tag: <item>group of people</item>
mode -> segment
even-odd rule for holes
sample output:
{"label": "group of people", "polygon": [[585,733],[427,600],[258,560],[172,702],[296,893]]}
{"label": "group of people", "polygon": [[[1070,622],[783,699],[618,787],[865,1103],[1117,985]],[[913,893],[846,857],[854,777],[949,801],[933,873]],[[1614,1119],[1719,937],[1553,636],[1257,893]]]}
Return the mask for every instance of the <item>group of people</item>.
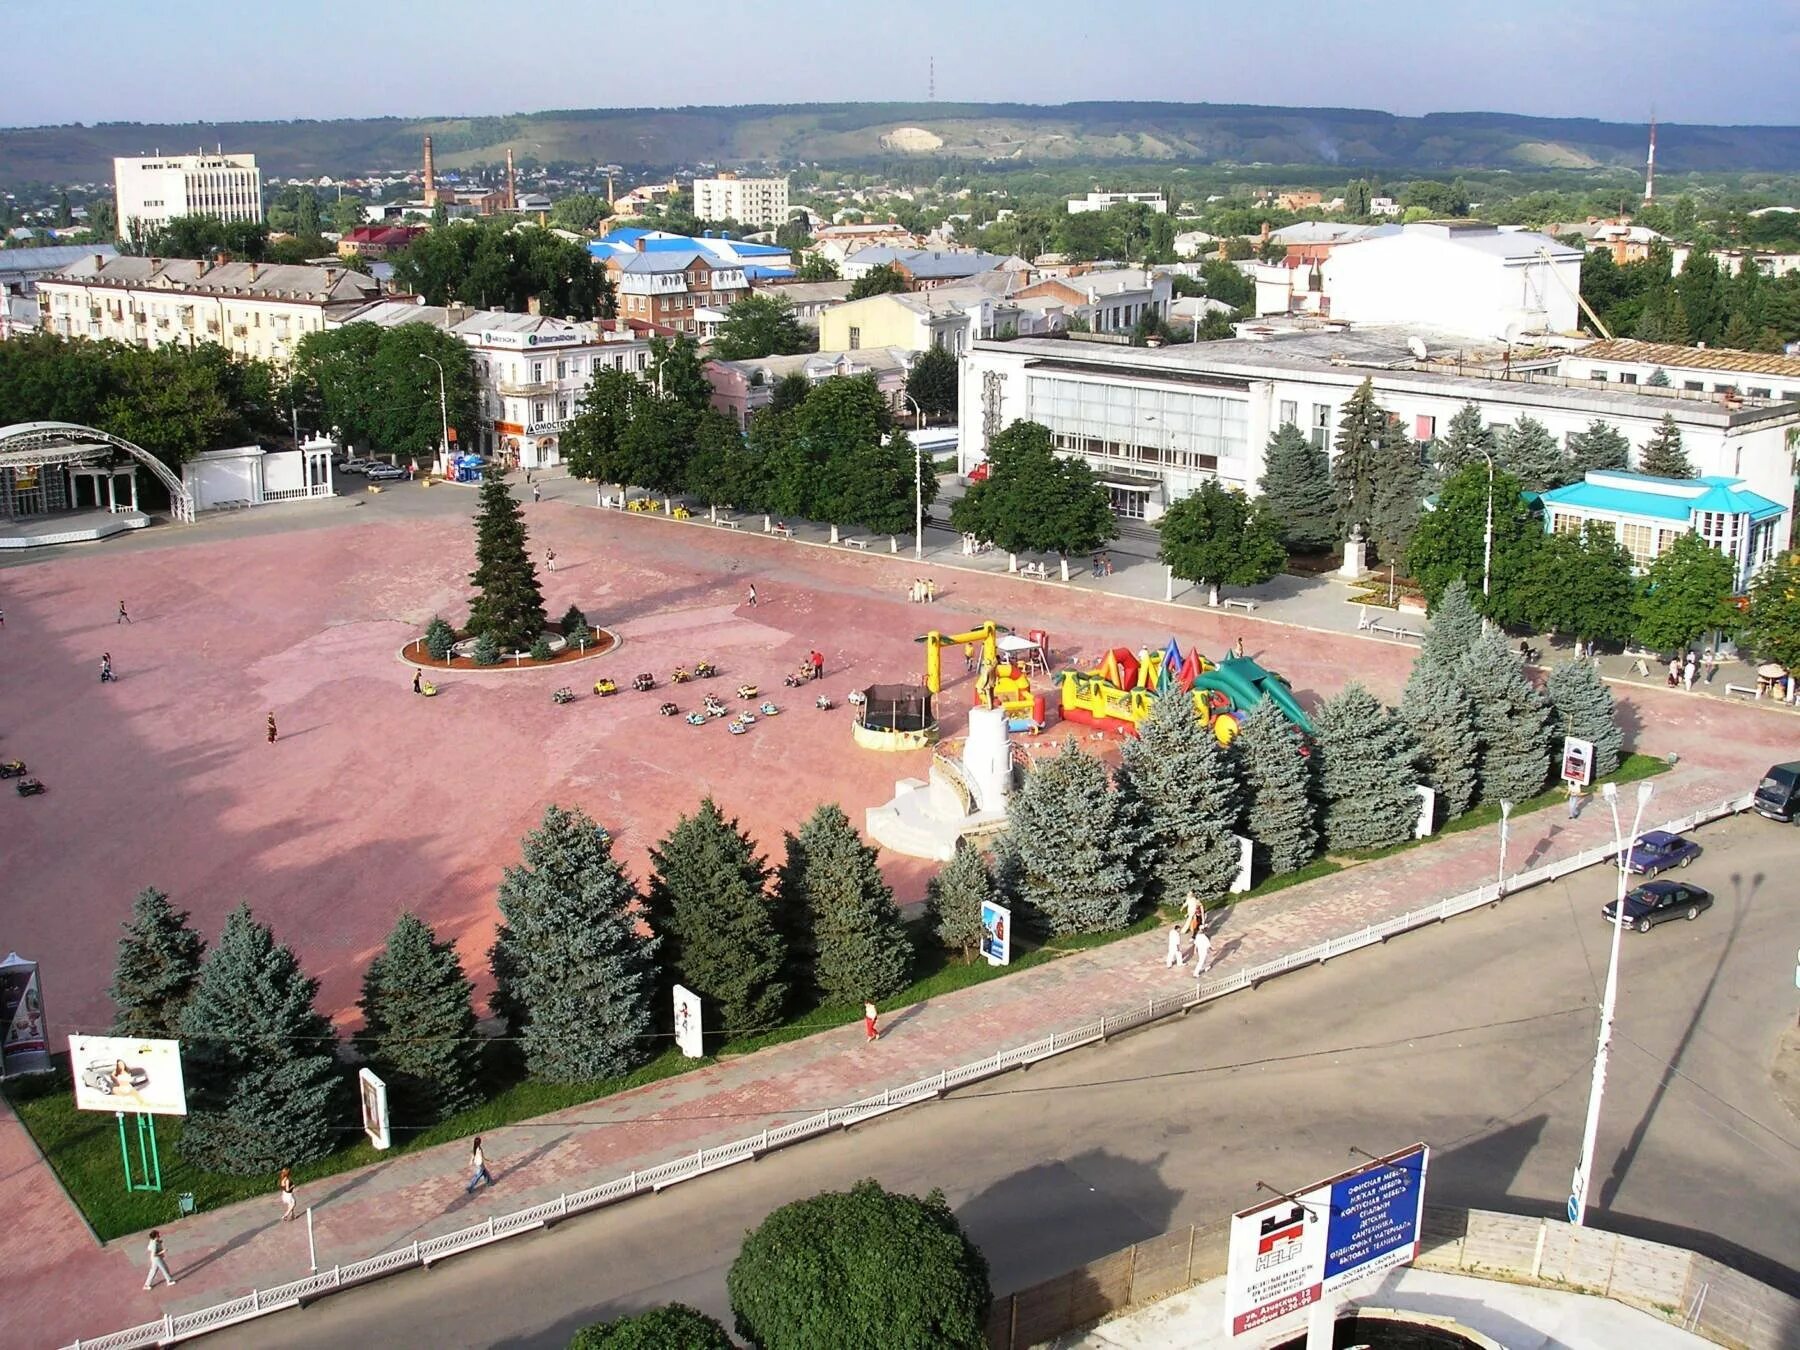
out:
{"label": "group of people", "polygon": [[1095,577],[1111,576],[1114,570],[1109,551],[1098,551],[1093,554],[1091,561],[1091,575]]}
{"label": "group of people", "polygon": [[1671,657],[1668,665],[1666,681],[1669,688],[1680,687],[1691,692],[1697,673],[1703,674],[1704,682],[1711,684],[1717,667],[1716,653],[1710,645],[1700,657],[1691,648],[1684,657],[1678,656]]}
{"label": "group of people", "polygon": [[916,578],[910,585],[908,598],[912,603],[934,603],[938,595],[934,578]]}
{"label": "group of people", "polygon": [[1185,897],[1183,919],[1170,928],[1165,966],[1169,968],[1185,966],[1190,956],[1194,959],[1196,979],[1203,975],[1210,961],[1211,943],[1206,933],[1206,917],[1203,904],[1190,890]]}

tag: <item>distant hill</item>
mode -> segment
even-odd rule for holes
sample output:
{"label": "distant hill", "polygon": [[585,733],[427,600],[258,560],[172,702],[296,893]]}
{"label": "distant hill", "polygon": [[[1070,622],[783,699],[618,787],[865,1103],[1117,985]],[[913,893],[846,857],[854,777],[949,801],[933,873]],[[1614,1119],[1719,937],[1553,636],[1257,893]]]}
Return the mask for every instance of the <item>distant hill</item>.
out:
{"label": "distant hill", "polygon": [[[974,161],[1057,163],[1088,161],[1295,165],[1338,164],[1349,170],[1444,173],[1459,169],[1530,169],[1637,166],[1643,161],[1647,133],[1643,125],[1485,113],[1443,113],[1407,118],[1372,110],[1166,103],[974,104],[922,103],[569,110],[486,118],[390,118],[176,125],[119,123],[0,130],[0,181],[90,181],[110,178],[112,156],[214,144],[257,154],[267,176],[341,176],[417,165],[422,135],[432,134],[439,165],[447,170],[499,159],[506,148],[538,160],[654,166],[806,161],[841,163],[923,154]],[[1658,168],[1667,172],[1800,171],[1800,127],[1663,125],[1658,129]]]}

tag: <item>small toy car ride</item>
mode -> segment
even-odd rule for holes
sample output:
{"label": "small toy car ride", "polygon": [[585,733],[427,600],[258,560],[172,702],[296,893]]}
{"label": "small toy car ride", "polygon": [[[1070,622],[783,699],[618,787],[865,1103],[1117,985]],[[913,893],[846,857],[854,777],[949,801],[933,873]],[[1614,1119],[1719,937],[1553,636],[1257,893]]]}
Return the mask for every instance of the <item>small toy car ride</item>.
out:
{"label": "small toy car ride", "polygon": [[39,795],[45,792],[45,785],[35,777],[25,776],[18,779],[16,786],[16,792],[20,797]]}
{"label": "small toy car ride", "polygon": [[15,778],[23,776],[26,772],[26,765],[24,761],[15,759],[0,764],[0,779]]}
{"label": "small toy car ride", "polygon": [[772,717],[778,715],[780,711],[779,707],[771,701],[765,701],[760,704],[759,711],[763,717]]}
{"label": "small toy car ride", "polygon": [[655,688],[656,682],[654,675],[648,672],[643,672],[634,676],[632,683],[635,690],[640,691],[648,691]]}
{"label": "small toy car ride", "polygon": [[739,698],[746,701],[754,699],[758,696],[759,691],[757,685],[745,683],[738,686],[736,693]]}
{"label": "small toy car ride", "polygon": [[554,703],[561,705],[573,702],[576,696],[570,687],[564,686],[555,690],[552,695]]}
{"label": "small toy car ride", "polygon": [[822,693],[815,699],[815,707],[819,710],[823,710],[828,711],[833,709],[835,705],[832,699],[827,695]]}
{"label": "small toy car ride", "polygon": [[677,704],[673,702],[664,702],[659,707],[659,714],[666,717],[672,717],[680,714],[680,710]]}
{"label": "small toy car ride", "polygon": [[677,667],[670,677],[672,684],[679,684],[687,682],[693,677],[686,667]]}
{"label": "small toy car ride", "polygon": [[695,678],[711,678],[717,674],[717,667],[710,661],[701,660],[695,664],[694,671]]}
{"label": "small toy car ride", "polygon": [[689,725],[698,726],[705,726],[709,720],[706,714],[697,711],[688,713],[684,719]]}
{"label": "small toy car ride", "polygon": [[617,691],[617,686],[615,681],[609,677],[601,677],[593,686],[595,694],[602,697],[614,695]]}

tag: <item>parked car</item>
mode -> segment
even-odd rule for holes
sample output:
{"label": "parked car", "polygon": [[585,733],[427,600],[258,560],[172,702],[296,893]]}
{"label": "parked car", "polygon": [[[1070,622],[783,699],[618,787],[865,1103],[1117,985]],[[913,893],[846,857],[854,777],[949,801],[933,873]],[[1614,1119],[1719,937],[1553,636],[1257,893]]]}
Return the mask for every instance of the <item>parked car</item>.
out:
{"label": "parked car", "polygon": [[1640,836],[1628,856],[1628,871],[1652,878],[1675,867],[1686,867],[1703,852],[1701,846],[1682,836],[1664,831],[1650,831]]}
{"label": "parked car", "polygon": [[88,1064],[83,1071],[83,1078],[90,1087],[104,1095],[112,1095],[122,1086],[117,1077],[118,1068],[122,1067],[125,1079],[132,1091],[140,1090],[149,1083],[149,1076],[146,1070],[137,1066],[116,1066],[112,1060],[98,1060]]}
{"label": "parked car", "polygon": [[[1633,889],[1625,896],[1625,923],[1641,932],[1648,932],[1653,925],[1677,918],[1696,919],[1700,912],[1713,906],[1713,897],[1709,891],[1689,883],[1670,881],[1651,881]],[[1603,917],[1610,923],[1615,921],[1615,901],[1607,901],[1602,910]]]}
{"label": "parked car", "polygon": [[1767,818],[1783,822],[1800,822],[1800,761],[1773,765],[1767,772],[1754,793],[1752,804],[1754,810]]}
{"label": "parked car", "polygon": [[343,461],[338,467],[341,472],[352,473],[363,473],[374,461],[354,457]]}
{"label": "parked car", "polygon": [[372,480],[385,481],[406,478],[406,471],[392,464],[376,462],[371,464],[364,470],[365,476]]}

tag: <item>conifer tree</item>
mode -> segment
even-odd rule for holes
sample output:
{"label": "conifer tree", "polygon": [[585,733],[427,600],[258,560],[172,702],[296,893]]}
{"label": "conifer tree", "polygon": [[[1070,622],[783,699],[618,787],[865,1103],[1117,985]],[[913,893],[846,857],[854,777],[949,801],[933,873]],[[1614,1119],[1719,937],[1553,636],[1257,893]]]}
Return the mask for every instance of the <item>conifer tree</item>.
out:
{"label": "conifer tree", "polygon": [[785,857],[778,882],[784,910],[804,908],[809,914],[814,949],[813,981],[822,1002],[841,1004],[883,999],[905,985],[912,961],[911,944],[873,850],[860,838],[839,805],[823,803],[796,833],[787,834]]}
{"label": "conifer tree", "polygon": [[1242,770],[1248,801],[1246,830],[1253,840],[1256,864],[1270,875],[1291,872],[1309,863],[1318,852],[1317,812],[1304,736],[1270,700],[1264,700],[1246,717],[1232,746]]}
{"label": "conifer tree", "polygon": [[1665,414],[1649,441],[1643,446],[1637,471],[1649,475],[1671,478],[1694,478],[1697,474],[1684,451],[1681,432],[1672,415]]}
{"label": "conifer tree", "polygon": [[476,1103],[480,1052],[469,981],[451,944],[438,942],[432,928],[410,913],[403,912],[390,932],[384,950],[372,959],[364,976],[360,1005],[365,1025],[354,1043],[389,1089],[391,1116],[410,1125],[436,1123]]}
{"label": "conifer tree", "polygon": [[1627,438],[1613,426],[1600,419],[1594,419],[1585,430],[1571,434],[1568,439],[1569,467],[1572,481],[1578,480],[1591,471],[1624,470],[1629,467],[1630,444]]}
{"label": "conifer tree", "polygon": [[476,523],[476,570],[470,575],[477,592],[471,603],[468,632],[475,637],[489,636],[502,652],[526,651],[544,630],[546,617],[534,566],[529,556],[522,508],[510,493],[504,468],[490,464],[483,474]]}
{"label": "conifer tree", "polygon": [[727,819],[709,796],[692,815],[683,816],[651,852],[653,868],[646,901],[650,924],[664,941],[663,965],[669,976],[700,996],[728,1037],[778,1023],[790,1000],[787,945],[777,925],[776,910],[766,892],[770,872],[735,819]]}
{"label": "conifer tree", "polygon": [[490,1003],[520,1040],[527,1068],[534,1077],[560,1082],[588,1081],[623,1074],[652,1057],[657,940],[638,931],[637,892],[611,853],[610,841],[584,812],[550,805],[539,826],[521,840],[522,863],[506,868],[499,889],[500,924],[489,956],[496,987]]}
{"label": "conifer tree", "polygon": [[1328,458],[1323,448],[1315,448],[1303,432],[1292,423],[1284,423],[1271,437],[1265,450],[1265,469],[1257,487],[1267,505],[1281,523],[1285,547],[1298,552],[1326,551],[1336,543],[1339,536],[1334,523],[1334,499]]}
{"label": "conifer tree", "polygon": [[1366,379],[1344,405],[1335,441],[1332,474],[1335,503],[1335,524],[1345,534],[1353,527],[1369,525],[1373,513],[1384,442],[1388,434],[1389,414],[1375,400],[1371,379]]}
{"label": "conifer tree", "polygon": [[115,1005],[114,1036],[178,1039],[181,1014],[198,980],[206,942],[188,924],[189,912],[175,910],[164,893],[151,886],[135,897],[131,919],[124,924],[125,936],[120,940],[110,995]]}
{"label": "conifer tree", "polygon": [[1327,845],[1334,850],[1354,850],[1386,847],[1412,837],[1420,809],[1413,763],[1417,750],[1405,724],[1359,683],[1353,682],[1323,704],[1317,713],[1319,772]]}
{"label": "conifer tree", "polygon": [[200,1168],[238,1175],[266,1174],[324,1156],[336,1143],[336,1118],[344,1084],[335,1055],[335,1039],[330,1022],[312,1007],[318,981],[305,976],[290,948],[277,943],[268,927],[255,921],[247,905],[239,905],[227,918],[221,937],[202,965],[200,977],[180,1019],[188,1109],[179,1146],[182,1156]]}
{"label": "conifer tree", "polygon": [[1592,663],[1584,660],[1573,660],[1553,666],[1546,679],[1545,692],[1553,708],[1556,730],[1560,736],[1591,741],[1594,746],[1593,776],[1596,780],[1617,771],[1623,753],[1623,734],[1617,720],[1615,700],[1611,690]]}
{"label": "conifer tree", "polygon": [[1209,728],[1201,724],[1189,695],[1175,691],[1159,696],[1135,737],[1124,742],[1116,788],[1147,826],[1147,899],[1154,904],[1180,900],[1190,891],[1206,903],[1227,893],[1238,869],[1239,847],[1235,834],[1244,806],[1243,793],[1232,761]]}
{"label": "conifer tree", "polygon": [[1426,477],[1417,446],[1397,419],[1389,419],[1375,462],[1376,472],[1369,522],[1370,532],[1383,557],[1396,560],[1402,559],[1418,525],[1426,487]]}
{"label": "conifer tree", "polygon": [[1542,492],[1561,485],[1570,480],[1569,467],[1561,448],[1546,426],[1528,415],[1520,418],[1518,422],[1504,429],[1499,438],[1499,453],[1496,457],[1498,464],[1516,478],[1523,489],[1532,492]]}
{"label": "conifer tree", "polygon": [[1480,406],[1470,401],[1451,418],[1445,436],[1433,442],[1432,463],[1442,478],[1447,478],[1472,463],[1483,461],[1485,456],[1493,454],[1497,448],[1494,431],[1483,423]]}
{"label": "conifer tree", "polygon": [[1115,930],[1129,926],[1142,901],[1144,881],[1140,871],[1144,830],[1131,807],[1112,788],[1104,765],[1072,739],[1056,755],[1039,759],[1009,804],[1010,833],[1017,858],[1018,897],[1052,935]]}
{"label": "conifer tree", "polygon": [[1484,800],[1524,801],[1543,790],[1551,767],[1549,703],[1525,675],[1520,655],[1509,646],[1500,630],[1493,629],[1477,637],[1464,659],[1463,682],[1473,703],[1481,751],[1479,781]]}
{"label": "conifer tree", "polygon": [[1481,618],[1474,608],[1465,582],[1459,577],[1445,587],[1431,615],[1431,624],[1422,641],[1420,659],[1446,671],[1458,674],[1465,656],[1482,630]]}
{"label": "conifer tree", "polygon": [[1473,705],[1460,682],[1458,666],[1445,667],[1422,656],[1416,660],[1403,695],[1400,712],[1418,748],[1417,764],[1424,781],[1435,790],[1438,819],[1451,820],[1467,811],[1475,798],[1479,741],[1475,729]]}
{"label": "conifer tree", "polygon": [[927,883],[926,912],[933,934],[944,949],[961,954],[965,960],[971,959],[979,949],[982,934],[981,905],[997,895],[996,884],[986,859],[978,848],[964,845]]}

